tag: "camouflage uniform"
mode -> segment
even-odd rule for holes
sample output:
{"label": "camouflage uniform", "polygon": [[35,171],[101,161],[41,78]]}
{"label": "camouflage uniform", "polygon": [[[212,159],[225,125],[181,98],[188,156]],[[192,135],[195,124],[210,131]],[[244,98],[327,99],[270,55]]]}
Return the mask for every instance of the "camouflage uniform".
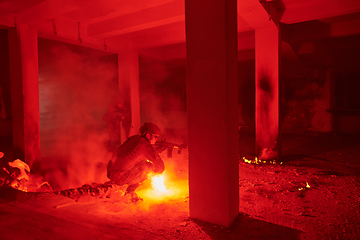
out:
{"label": "camouflage uniform", "polygon": [[134,135],[126,140],[123,144],[117,151],[116,157],[114,158],[114,162],[110,161],[107,168],[107,175],[110,180],[114,183],[118,185],[123,185],[127,184],[129,185],[125,193],[134,193],[134,192],[141,182],[145,181],[148,177],[148,174],[152,172],[161,174],[165,170],[164,163],[157,152],[153,148],[149,141],[145,137],[138,135]]}

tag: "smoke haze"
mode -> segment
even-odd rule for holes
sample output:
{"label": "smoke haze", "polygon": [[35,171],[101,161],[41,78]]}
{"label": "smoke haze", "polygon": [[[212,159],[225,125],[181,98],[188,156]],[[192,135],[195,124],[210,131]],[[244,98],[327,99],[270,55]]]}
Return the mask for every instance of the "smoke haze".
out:
{"label": "smoke haze", "polygon": [[161,138],[165,138],[169,141],[174,141],[183,143],[187,142],[187,123],[186,100],[186,70],[185,63],[180,62],[164,62],[159,60],[143,57],[140,60],[140,89],[141,117],[142,123],[147,122],[152,122],[158,125],[162,131]]}
{"label": "smoke haze", "polygon": [[110,158],[104,144],[108,138],[106,126],[101,117],[106,113],[109,104],[118,97],[117,55],[109,55],[98,51],[85,49],[80,47],[43,39],[39,39],[39,79],[40,101],[40,130],[42,158],[41,167],[46,180],[51,184],[54,189],[61,189],[80,186],[86,183],[106,181],[106,165]]}

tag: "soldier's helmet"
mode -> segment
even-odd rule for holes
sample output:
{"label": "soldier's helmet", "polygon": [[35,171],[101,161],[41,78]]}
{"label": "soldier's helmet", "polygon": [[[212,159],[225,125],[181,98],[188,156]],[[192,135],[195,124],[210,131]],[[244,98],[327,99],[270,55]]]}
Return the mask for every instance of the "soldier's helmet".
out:
{"label": "soldier's helmet", "polygon": [[160,135],[160,131],[159,127],[152,123],[145,123],[140,129],[139,131],[141,135],[145,135],[146,133]]}

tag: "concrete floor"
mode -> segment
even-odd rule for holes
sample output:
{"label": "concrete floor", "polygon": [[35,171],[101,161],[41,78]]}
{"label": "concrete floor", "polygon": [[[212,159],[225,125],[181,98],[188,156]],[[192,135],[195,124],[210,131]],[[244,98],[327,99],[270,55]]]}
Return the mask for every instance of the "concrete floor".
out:
{"label": "concrete floor", "polygon": [[[144,197],[144,202],[137,205],[123,204],[121,199],[97,199],[87,196],[76,202],[71,199],[49,193],[34,194],[24,193],[10,194],[2,192],[0,200],[1,228],[0,239],[100,239],[169,239],[358,239],[360,235],[360,222],[359,218],[360,204],[360,137],[310,133],[308,134],[282,134],[283,164],[250,164],[239,161],[240,214],[231,227],[227,228],[189,218],[188,197],[185,189],[175,196],[157,200]],[[186,185],[187,167],[186,152],[180,155],[174,154],[172,160],[166,159],[167,164],[171,161],[174,177],[171,181],[174,186],[181,184]],[[240,150],[251,156],[253,141],[250,134],[246,137],[240,138]],[[3,138],[2,147],[9,146]],[[9,148],[7,154],[12,154]]]}

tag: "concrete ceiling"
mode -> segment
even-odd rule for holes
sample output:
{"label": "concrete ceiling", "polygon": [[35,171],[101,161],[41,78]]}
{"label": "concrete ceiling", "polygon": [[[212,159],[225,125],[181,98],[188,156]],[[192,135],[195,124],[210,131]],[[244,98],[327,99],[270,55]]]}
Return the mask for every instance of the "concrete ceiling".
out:
{"label": "concrete ceiling", "polygon": [[[129,46],[138,49],[140,53],[156,55],[161,58],[178,58],[185,57],[185,19],[184,0],[48,0],[0,0],[0,28],[7,28],[14,27],[16,23],[22,23],[38,30],[39,37],[52,39],[116,53]],[[282,41],[287,44],[293,45],[301,42],[319,39],[360,35],[360,0],[238,0],[238,16],[239,50],[248,50],[254,48],[254,30],[274,24],[282,24],[283,28],[282,35]]]}

